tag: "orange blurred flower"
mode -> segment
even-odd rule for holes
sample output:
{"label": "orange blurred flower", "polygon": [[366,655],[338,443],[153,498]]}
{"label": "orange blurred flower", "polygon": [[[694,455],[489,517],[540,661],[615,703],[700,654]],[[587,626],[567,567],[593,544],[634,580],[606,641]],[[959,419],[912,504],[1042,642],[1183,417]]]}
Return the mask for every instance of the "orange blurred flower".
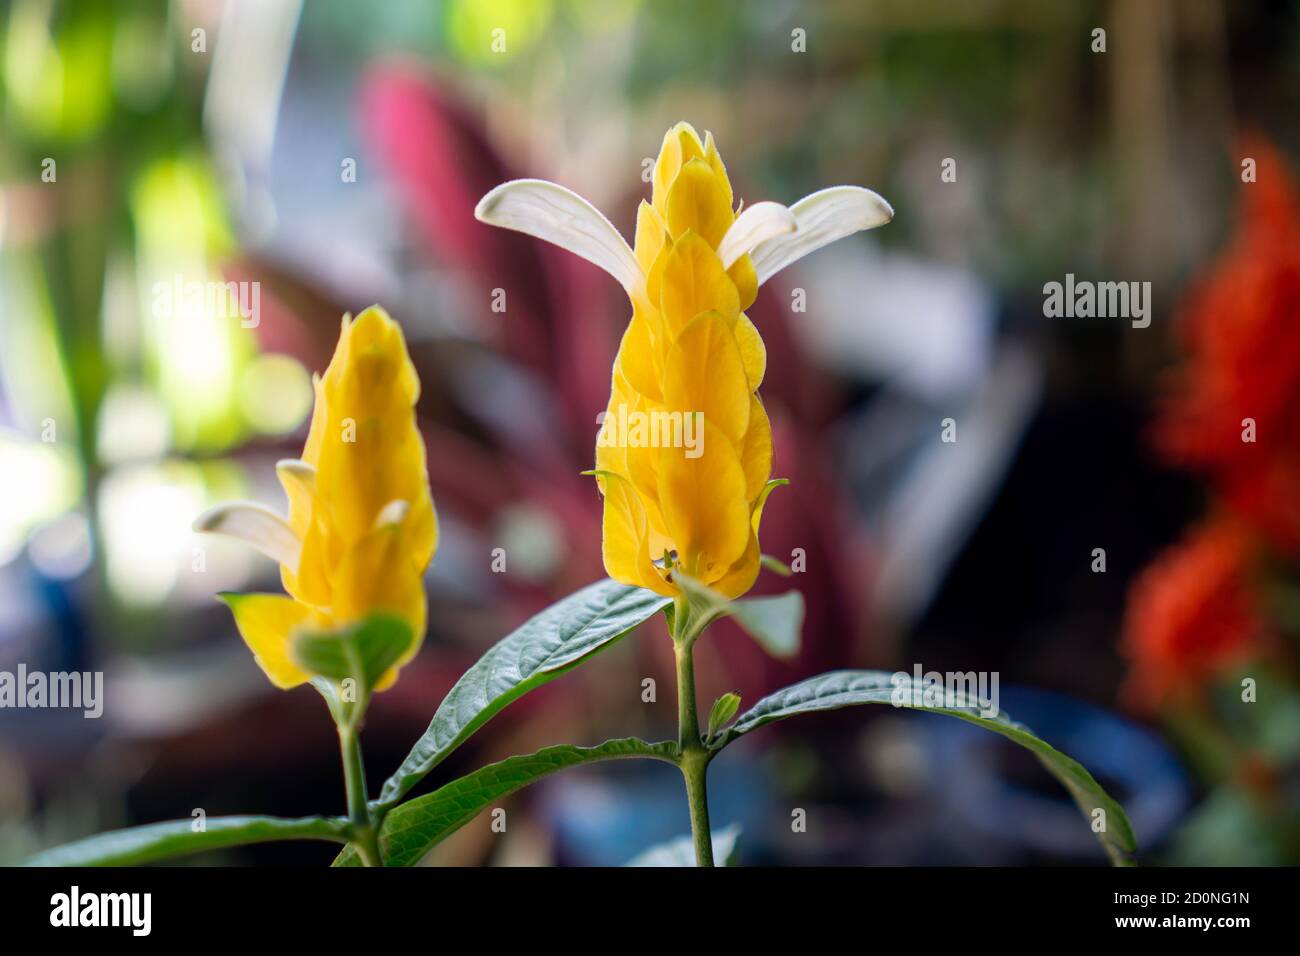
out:
{"label": "orange blurred flower", "polygon": [[1151,712],[1173,696],[1191,690],[1253,652],[1266,625],[1256,605],[1251,582],[1254,548],[1248,531],[1230,518],[1214,518],[1190,530],[1183,540],[1167,550],[1142,572],[1130,590],[1121,648],[1132,664],[1126,694],[1134,708]]}
{"label": "orange blurred flower", "polygon": [[1283,156],[1264,139],[1245,139],[1240,154],[1256,159],[1256,182],[1244,184],[1237,236],[1204,278],[1192,288],[1178,331],[1187,354],[1164,401],[1156,427],[1156,443],[1169,462],[1208,473],[1219,497],[1284,553],[1300,553],[1300,198]]}

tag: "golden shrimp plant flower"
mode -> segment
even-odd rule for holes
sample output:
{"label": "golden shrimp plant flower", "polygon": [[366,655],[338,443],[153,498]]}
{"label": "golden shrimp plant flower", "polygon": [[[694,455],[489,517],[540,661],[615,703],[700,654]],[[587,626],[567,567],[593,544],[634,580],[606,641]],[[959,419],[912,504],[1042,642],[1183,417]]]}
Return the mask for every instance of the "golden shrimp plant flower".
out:
{"label": "golden shrimp plant flower", "polygon": [[381,690],[394,682],[398,669],[415,654],[425,631],[427,606],[422,577],[437,544],[437,522],[428,483],[423,439],[415,423],[414,407],[420,387],[400,326],[380,308],[372,306],[354,320],[345,315],[336,349],[324,375],[314,377],[315,403],[302,459],[279,461],[276,471],[288,500],[288,517],[253,502],[234,502],[211,509],[196,520],[196,530],[230,535],[244,540],[279,563],[285,594],[225,594],[239,631],[266,675],[277,687],[290,688],[308,681],[312,675],[296,661],[291,648],[298,634],[342,631],[378,613],[397,617],[411,630],[411,645],[374,685]]}
{"label": "golden shrimp plant flower", "polygon": [[672,576],[676,568],[730,598],[744,594],[755,581],[760,565],[758,530],[772,470],[772,431],[758,391],[767,365],[763,339],[744,311],[754,302],[759,285],[795,260],[839,238],[889,222],[893,210],[878,194],[857,186],[838,186],[816,192],[788,207],[772,202],[736,205],[728,176],[711,134],[702,139],[688,123],[668,130],[653,169],[651,202],[640,202],[633,247],[589,202],[555,183],[530,179],[506,182],[485,195],[475,211],[479,220],[548,240],[600,266],[620,282],[631,300],[632,314],[614,362],[610,399],[597,441],[595,474],[604,496],[603,557],[607,573],[616,580],[674,596],[680,591]]}

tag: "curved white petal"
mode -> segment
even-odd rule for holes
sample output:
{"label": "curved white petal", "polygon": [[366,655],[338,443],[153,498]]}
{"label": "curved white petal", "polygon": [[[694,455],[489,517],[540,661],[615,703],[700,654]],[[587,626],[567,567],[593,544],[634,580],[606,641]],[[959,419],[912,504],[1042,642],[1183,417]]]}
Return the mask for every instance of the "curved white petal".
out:
{"label": "curved white petal", "polygon": [[382,528],[399,526],[404,520],[410,509],[409,503],[401,499],[394,499],[386,504],[377,515],[372,530],[378,530]]}
{"label": "curved white petal", "polygon": [[643,283],[641,272],[631,248],[605,216],[586,200],[562,186],[545,180],[522,179],[504,183],[494,188],[480,200],[475,210],[475,217],[482,222],[527,234],[555,244],[602,268],[631,292]]}
{"label": "curved white petal", "polygon": [[316,468],[297,458],[280,458],[276,464],[276,473],[279,477],[279,482],[289,498],[290,504],[289,511],[292,515],[292,503],[296,494],[305,501],[311,501],[312,496],[316,491]]}
{"label": "curved white petal", "polygon": [[737,217],[719,244],[718,250],[724,269],[728,269],[743,255],[749,252],[764,241],[795,232],[797,228],[797,221],[793,213],[781,203],[763,201],[743,210]]}
{"label": "curved white petal", "polygon": [[244,541],[265,555],[296,572],[301,552],[301,542],[281,516],[265,506],[252,502],[231,502],[209,509],[196,518],[193,527],[196,532],[224,534]]}
{"label": "curved white petal", "polygon": [[292,483],[306,494],[311,495],[314,491],[316,476],[316,468],[308,463],[298,459],[280,459],[275,466],[277,475],[282,479],[282,483]]}
{"label": "curved white petal", "polygon": [[751,256],[760,283],[804,256],[830,243],[859,231],[883,225],[893,219],[893,211],[888,202],[871,190],[854,186],[835,186],[810,194],[792,205],[790,209],[798,223],[797,231],[765,241],[752,251]]}

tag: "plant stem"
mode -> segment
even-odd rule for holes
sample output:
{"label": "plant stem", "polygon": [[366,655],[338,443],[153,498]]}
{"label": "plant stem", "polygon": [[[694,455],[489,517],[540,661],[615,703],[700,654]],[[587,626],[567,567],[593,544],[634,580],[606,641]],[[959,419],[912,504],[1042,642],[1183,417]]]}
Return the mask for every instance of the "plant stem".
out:
{"label": "plant stem", "polygon": [[[679,641],[675,645],[678,699],[680,768],[685,781],[697,867],[710,867],[714,865],[706,786],[706,777],[710,754],[701,742],[698,721],[691,641]],[[679,605],[678,617],[682,617]]]}
{"label": "plant stem", "polygon": [[349,817],[353,831],[353,841],[365,866],[383,866],[377,831],[368,808],[364,768],[357,729],[353,724],[342,722],[337,725],[343,766]]}

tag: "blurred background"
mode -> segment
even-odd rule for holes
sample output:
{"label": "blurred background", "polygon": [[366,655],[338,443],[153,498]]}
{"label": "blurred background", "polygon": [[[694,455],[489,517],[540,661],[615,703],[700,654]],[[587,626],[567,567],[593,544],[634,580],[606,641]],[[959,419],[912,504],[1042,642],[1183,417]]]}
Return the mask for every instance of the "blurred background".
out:
{"label": "blurred background", "polygon": [[[726,623],[712,630],[696,656],[701,700],[735,689],[746,701],[833,666],[997,672],[1003,708],[1088,766],[1129,810],[1145,863],[1300,863],[1300,587],[1300,220],[1290,176],[1299,153],[1300,3],[1205,0],[745,3],[692,0],[172,0],[12,0],[0,5],[0,670],[103,671],[105,712],[0,708],[0,864],[106,828],[205,814],[343,812],[343,790],[333,729],[317,694],[274,690],[251,661],[216,590],[279,590],[275,566],[237,544],[191,534],[192,518],[216,501],[250,497],[283,507],[272,464],[301,450],[314,372],[324,369],[343,314],[379,302],[402,323],[424,386],[419,411],[443,536],[429,575],[430,632],[419,657],[372,706],[363,741],[372,788],[396,767],[453,681],[492,643],[549,602],[601,576],[598,496],[588,469],[627,299],[600,270],[542,243],[477,224],[471,209],[487,189],[516,175],[553,179],[585,195],[630,235],[645,162],[678,119],[715,133],[738,197],[786,202],[838,182],[876,188],[898,211],[890,226],[835,244],[779,274],[750,311],[770,350],[764,396],[778,439],[774,474],[792,479],[765,511],[763,550],[807,569],[757,591],[802,590],[809,608],[800,656],[777,662]],[[714,825],[740,825],[740,860],[757,864],[1102,864],[1094,835],[1047,773],[1005,741],[943,717],[862,708],[784,724],[731,749],[711,767]],[[617,764],[550,778],[510,799],[504,836],[480,817],[434,851],[429,863],[617,864],[689,828],[679,778],[669,767]],[[434,773],[422,791],[494,759],[553,743],[675,734],[671,647],[658,620],[584,668],[511,706]],[[1151,282],[1152,321],[1044,317],[1043,285],[1078,279]],[[328,863],[329,847],[293,844],[228,851],[206,863]],[[257,290],[257,316],[184,292],[195,279]],[[807,811],[807,832],[791,832],[793,809]]]}

